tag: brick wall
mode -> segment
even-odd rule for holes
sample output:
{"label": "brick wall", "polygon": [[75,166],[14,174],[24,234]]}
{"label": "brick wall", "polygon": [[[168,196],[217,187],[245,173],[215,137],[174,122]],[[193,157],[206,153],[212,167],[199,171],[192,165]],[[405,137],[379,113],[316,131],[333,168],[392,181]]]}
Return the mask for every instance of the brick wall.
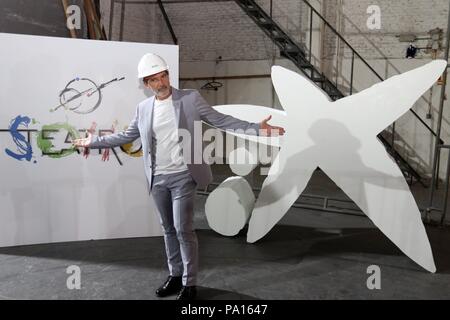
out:
{"label": "brick wall", "polygon": [[[377,58],[381,58],[383,54],[388,58],[403,58],[408,43],[401,43],[396,36],[400,34],[412,33],[420,37],[428,36],[427,32],[432,29],[439,27],[445,30],[447,26],[447,20],[449,4],[447,0],[398,0],[394,1],[382,0],[342,0],[343,4],[341,10],[344,15],[344,22],[343,33],[350,43],[353,46],[360,52],[362,56],[370,59]],[[370,5],[378,5],[381,10],[381,30],[369,30],[366,25],[367,19],[370,15],[365,12]],[[427,46],[427,40],[417,41],[417,46]],[[381,53],[373,48],[380,48]],[[424,55],[420,52],[419,57]]]}
{"label": "brick wall", "polygon": [[[181,77],[221,77],[254,74],[269,74],[271,65],[280,54],[271,41],[240,8],[234,1],[194,2],[190,0],[173,2],[165,0],[165,7],[180,45],[180,63]],[[429,30],[439,27],[447,31],[448,0],[308,0],[374,68],[383,78],[418,67],[431,59],[430,55],[420,51],[417,59],[410,60],[404,59],[407,43],[399,42],[397,35],[412,33],[419,37],[427,36]],[[350,73],[350,52],[336,37],[315,18],[313,25],[313,62],[331,79],[337,82],[342,91],[348,92]],[[162,43],[173,43],[158,6],[154,4],[131,4],[126,5],[123,35],[123,41],[132,41]],[[201,91],[210,104],[235,103],[249,103],[277,107],[276,97],[268,79],[220,80],[225,85],[217,91]],[[272,10],[274,19],[299,43],[309,45],[309,8],[300,0],[274,0]],[[423,125],[408,113],[397,122],[397,128],[408,145],[416,152],[410,158],[418,157],[430,166],[433,143],[429,133],[423,129]],[[431,127],[436,128],[436,121],[440,87],[434,85],[434,91],[425,95],[413,108]],[[355,92],[370,86],[379,81],[361,61],[355,61]],[[381,10],[381,30],[369,30],[367,26],[367,8],[371,5],[378,5]],[[112,40],[119,40],[121,5],[119,1],[115,4]],[[105,30],[109,27],[109,0],[101,0]],[[450,142],[450,119],[444,119],[442,139]],[[208,81],[182,81],[180,86],[199,88]],[[270,0],[256,0],[269,13]],[[425,46],[428,42],[422,39],[416,45]],[[276,64],[287,64],[284,60],[277,59]],[[429,109],[433,119],[425,119]],[[221,62],[215,62],[220,55]]]}
{"label": "brick wall", "polygon": [[[164,6],[180,45],[180,61],[215,61],[220,55],[225,60],[258,60],[271,58],[274,46],[271,41],[240,8],[234,1],[200,2],[172,3],[164,0]],[[158,6],[154,4],[126,4],[123,40],[128,41],[172,43],[171,37]],[[113,40],[119,40],[121,4],[116,2],[114,13],[113,28]],[[101,4],[106,30],[109,26],[109,0],[102,0]]]}
{"label": "brick wall", "polygon": [[[405,53],[406,43],[401,43],[396,36],[400,34],[411,33],[424,37],[429,30],[438,27],[445,29],[447,22],[448,0],[322,0],[322,12],[329,22],[341,32],[353,47],[366,59],[391,58],[403,58]],[[234,1],[195,2],[189,1],[182,3],[178,2],[164,1],[165,7],[181,47],[181,61],[206,61],[214,60],[219,56],[226,60],[253,60],[266,59],[273,56],[273,46],[271,42],[257,26],[245,14]],[[126,4],[123,39],[129,41],[172,43],[171,37],[158,6],[154,4],[139,4],[132,3]],[[300,42],[304,41],[309,27],[308,18],[309,13],[302,0],[274,0],[272,8],[274,18],[287,32]],[[370,5],[378,5],[381,10],[381,30],[369,30],[366,25],[369,15],[366,11]],[[121,5],[118,1],[115,5],[113,29],[113,40],[119,40]],[[106,29],[108,30],[110,0],[101,0],[101,6]],[[325,34],[325,50],[333,52],[337,40],[330,34]],[[269,12],[270,0],[257,0],[257,3]],[[428,43],[425,39],[416,43],[423,47]]]}

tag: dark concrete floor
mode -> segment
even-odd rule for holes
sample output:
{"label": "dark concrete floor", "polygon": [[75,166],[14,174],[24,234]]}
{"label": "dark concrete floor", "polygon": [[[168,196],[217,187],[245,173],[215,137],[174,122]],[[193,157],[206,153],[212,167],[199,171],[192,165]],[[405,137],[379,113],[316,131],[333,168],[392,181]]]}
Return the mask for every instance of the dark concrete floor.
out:
{"label": "dark concrete floor", "polygon": [[[224,237],[212,231],[208,226],[204,213],[205,196],[197,195],[195,223],[199,240],[200,256],[199,299],[288,299],[450,299],[450,229],[428,226],[427,230],[438,270],[436,274],[429,273],[417,265],[396,248],[367,218],[296,208],[292,208],[267,236],[254,244],[247,244],[245,228],[238,236]],[[155,288],[164,281],[167,275],[163,237],[143,238],[87,241],[0,248],[0,299],[157,299],[154,294]],[[81,290],[68,290],[66,284],[67,276],[66,267],[77,264],[81,269]],[[339,192],[320,172],[314,178],[306,192],[324,192],[328,187],[328,193]],[[366,283],[369,276],[366,269],[371,265],[378,265],[381,270],[381,290],[369,290]]]}

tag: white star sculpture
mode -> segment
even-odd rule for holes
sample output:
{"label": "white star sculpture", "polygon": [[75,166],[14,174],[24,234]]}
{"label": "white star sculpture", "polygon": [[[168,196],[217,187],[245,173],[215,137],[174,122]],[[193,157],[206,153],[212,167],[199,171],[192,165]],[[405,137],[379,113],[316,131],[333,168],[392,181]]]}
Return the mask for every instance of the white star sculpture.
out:
{"label": "white star sculpture", "polygon": [[247,139],[275,145],[279,144],[281,148],[270,169],[251,215],[247,237],[247,242],[254,242],[265,236],[283,216],[304,190],[317,166],[330,177],[359,207],[394,244],[415,262],[430,272],[436,271],[430,244],[422,221],[420,212],[401,171],[376,136],[393,122],[410,109],[422,94],[431,87],[446,68],[447,61],[438,60],[400,75],[394,76],[365,90],[334,102],[330,100],[326,94],[307,78],[279,66],[272,66],[272,81],[285,112],[259,106],[243,105],[229,105],[213,107],[220,112],[255,122],[263,116],[269,114],[273,115],[271,123],[285,128],[286,134],[278,142],[272,143],[266,138],[240,135]]}

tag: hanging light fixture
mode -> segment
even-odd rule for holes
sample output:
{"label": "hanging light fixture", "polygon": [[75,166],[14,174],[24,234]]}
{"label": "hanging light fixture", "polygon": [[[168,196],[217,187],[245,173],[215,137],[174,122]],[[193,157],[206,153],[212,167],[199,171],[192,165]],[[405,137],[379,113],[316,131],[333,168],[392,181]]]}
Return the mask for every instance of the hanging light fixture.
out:
{"label": "hanging light fixture", "polygon": [[418,48],[412,44],[411,43],[407,49],[406,54],[406,58],[411,59],[415,58],[418,50]]}

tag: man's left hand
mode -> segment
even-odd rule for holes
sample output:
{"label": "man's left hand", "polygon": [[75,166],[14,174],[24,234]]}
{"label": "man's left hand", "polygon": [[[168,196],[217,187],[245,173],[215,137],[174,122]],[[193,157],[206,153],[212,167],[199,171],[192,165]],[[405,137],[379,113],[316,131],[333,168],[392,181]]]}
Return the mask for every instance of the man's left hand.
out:
{"label": "man's left hand", "polygon": [[285,131],[284,128],[276,126],[272,126],[268,124],[269,119],[270,120],[272,116],[270,115],[261,122],[260,123],[260,135],[267,136],[273,136],[284,135]]}

